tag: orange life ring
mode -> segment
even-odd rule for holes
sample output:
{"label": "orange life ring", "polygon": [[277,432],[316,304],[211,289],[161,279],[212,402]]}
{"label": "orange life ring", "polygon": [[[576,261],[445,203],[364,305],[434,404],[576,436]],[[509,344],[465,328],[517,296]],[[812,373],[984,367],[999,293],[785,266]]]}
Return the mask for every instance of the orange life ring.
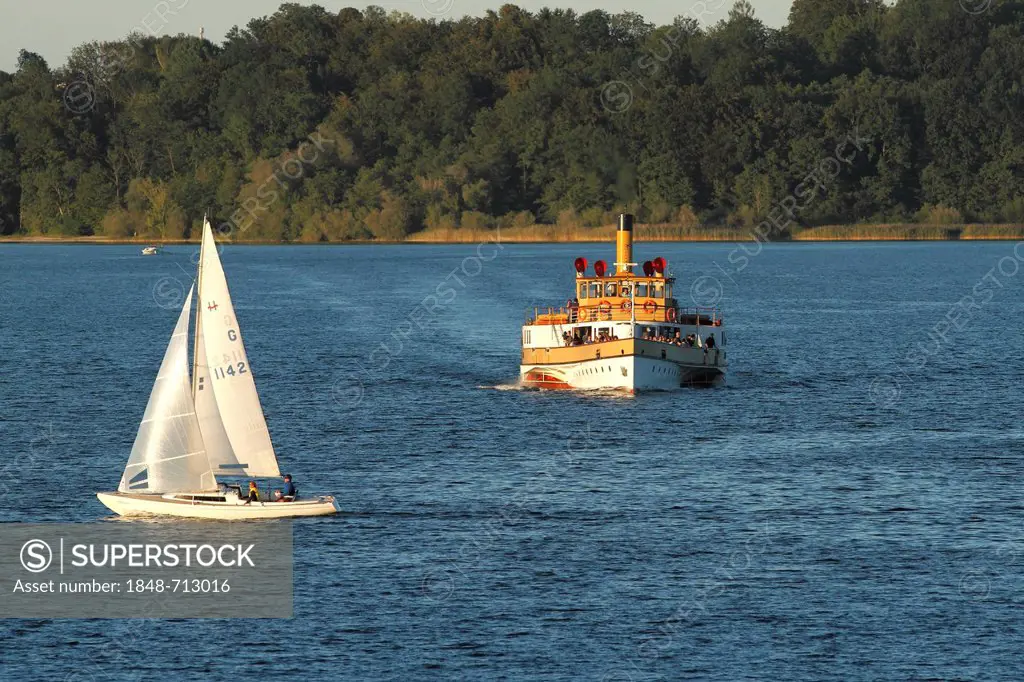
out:
{"label": "orange life ring", "polygon": [[645,313],[652,314],[657,310],[657,304],[652,301],[647,301],[644,305],[644,309]]}
{"label": "orange life ring", "polygon": [[621,309],[624,311],[629,311],[632,307],[632,302],[630,301],[624,301],[621,305]]}
{"label": "orange life ring", "polygon": [[675,308],[668,308],[666,312],[666,316],[669,321],[675,321],[677,316],[677,312]]}
{"label": "orange life ring", "polygon": [[714,323],[714,326],[722,326],[723,320],[719,318],[720,319],[716,319]]}
{"label": "orange life ring", "polygon": [[586,321],[588,317],[588,308],[580,308],[578,315],[578,319],[581,321]]}
{"label": "orange life ring", "polygon": [[598,312],[603,315],[608,316],[604,319],[611,319],[611,314],[612,304],[606,300],[602,300],[598,305]]}

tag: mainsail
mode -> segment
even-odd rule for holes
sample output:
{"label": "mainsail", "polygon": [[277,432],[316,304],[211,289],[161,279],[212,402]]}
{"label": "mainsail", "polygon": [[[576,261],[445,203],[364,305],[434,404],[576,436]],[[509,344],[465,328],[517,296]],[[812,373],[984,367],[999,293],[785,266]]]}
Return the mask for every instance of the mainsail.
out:
{"label": "mainsail", "polygon": [[217,487],[207,458],[190,388],[188,360],[188,333],[190,313],[193,292],[190,290],[172,335],[157,376],[124,473],[119,486],[120,492],[151,493],[212,490]]}
{"label": "mainsail", "polygon": [[203,237],[201,250],[196,352],[196,404],[203,427],[203,437],[207,444],[210,464],[215,474],[257,477],[278,477],[280,471],[241,336],[226,281],[209,222],[204,220]]}

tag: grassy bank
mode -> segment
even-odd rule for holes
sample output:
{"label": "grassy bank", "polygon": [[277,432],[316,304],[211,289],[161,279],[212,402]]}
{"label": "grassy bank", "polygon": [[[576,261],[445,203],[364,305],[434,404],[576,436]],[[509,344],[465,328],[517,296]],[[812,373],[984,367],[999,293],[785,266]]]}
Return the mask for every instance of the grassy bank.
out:
{"label": "grassy bank", "polygon": [[[548,243],[571,242],[601,242],[614,240],[616,227],[612,225],[589,227],[538,224],[524,227],[503,228],[499,230],[459,228],[453,229],[426,230],[409,236],[406,241],[426,243],[449,243],[495,241],[500,237],[502,243],[516,243],[539,242]],[[688,226],[665,224],[654,225],[638,224],[635,228],[634,236],[637,241],[741,241],[751,238],[750,233],[744,230],[720,227]]]}
{"label": "grassy bank", "polygon": [[[956,225],[894,224],[872,224],[868,225],[832,225],[797,229],[786,235],[773,237],[773,241],[901,241],[1004,240],[1024,240],[1024,224],[978,224]],[[547,243],[602,242],[614,240],[615,225],[592,227],[536,224],[529,226],[497,229],[454,228],[421,231],[408,236],[404,243],[471,243],[499,241],[503,243]],[[740,242],[753,240],[756,236],[751,229],[670,224],[638,224],[635,228],[635,240],[643,242]],[[39,235],[11,235],[0,237],[0,243],[62,243],[144,245],[155,244],[195,244],[198,240],[120,239],[99,236],[70,237]],[[243,241],[252,244],[272,244],[281,242]],[[397,243],[380,241],[376,242],[342,242],[347,243]]]}
{"label": "grassy bank", "polygon": [[[773,241],[913,241],[923,240],[938,241],[963,240],[1024,240],[1024,224],[987,225],[983,224],[960,225],[886,224],[868,225],[836,225],[797,229],[785,235],[773,237]],[[636,241],[737,242],[754,240],[755,234],[752,229],[664,224],[635,226]],[[504,243],[527,242],[598,242],[614,240],[615,226],[587,227],[548,225],[534,225],[526,227],[500,229],[500,241]],[[424,231],[409,236],[407,242],[448,243],[494,241],[498,239],[499,231],[483,229],[446,229]]]}
{"label": "grassy bank", "polygon": [[1024,225],[1014,224],[925,225],[921,224],[879,224],[875,225],[851,225],[823,226],[795,231],[790,238],[795,241],[889,241],[946,240],[1017,240],[1024,239]]}
{"label": "grassy bank", "polygon": [[845,225],[823,226],[797,230],[789,237],[795,241],[908,241],[927,240],[938,241],[959,239],[962,227],[931,225],[903,224],[881,224],[879,225]]}

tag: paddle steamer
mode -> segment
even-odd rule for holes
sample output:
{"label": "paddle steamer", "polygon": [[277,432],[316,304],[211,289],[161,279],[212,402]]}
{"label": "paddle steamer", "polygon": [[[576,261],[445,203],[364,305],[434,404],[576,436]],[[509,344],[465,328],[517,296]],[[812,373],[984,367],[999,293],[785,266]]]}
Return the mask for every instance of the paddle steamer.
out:
{"label": "paddle steamer", "polygon": [[710,385],[723,380],[727,363],[727,340],[723,317],[717,308],[682,307],[674,296],[675,277],[667,272],[667,263],[663,257],[642,263],[642,275],[636,273],[633,258],[633,215],[624,214],[619,217],[613,273],[602,259],[597,261],[590,276],[585,258],[575,259],[576,278],[574,295],[565,307],[531,310],[522,331],[521,381],[524,386],[548,389],[617,389],[633,393],[643,390],[671,390],[686,386]]}

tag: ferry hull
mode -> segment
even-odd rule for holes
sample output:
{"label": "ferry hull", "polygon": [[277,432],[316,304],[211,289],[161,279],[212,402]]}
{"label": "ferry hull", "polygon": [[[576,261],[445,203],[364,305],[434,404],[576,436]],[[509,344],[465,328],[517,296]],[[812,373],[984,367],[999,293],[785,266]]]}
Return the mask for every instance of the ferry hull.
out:
{"label": "ferry hull", "polygon": [[605,359],[592,359],[579,362],[554,365],[521,365],[521,382],[524,386],[543,389],[620,390],[631,393],[642,391],[669,391],[691,386],[710,386],[724,378],[724,373],[720,367],[703,365],[688,365],[670,360],[640,356],[613,356]]}
{"label": "ferry hull", "polygon": [[119,515],[128,517],[165,516],[221,520],[249,520],[331,515],[339,511],[334,498],[329,496],[290,502],[253,502],[246,505],[235,500],[222,503],[192,502],[171,499],[157,494],[135,494],[115,492],[96,493],[99,501]]}

